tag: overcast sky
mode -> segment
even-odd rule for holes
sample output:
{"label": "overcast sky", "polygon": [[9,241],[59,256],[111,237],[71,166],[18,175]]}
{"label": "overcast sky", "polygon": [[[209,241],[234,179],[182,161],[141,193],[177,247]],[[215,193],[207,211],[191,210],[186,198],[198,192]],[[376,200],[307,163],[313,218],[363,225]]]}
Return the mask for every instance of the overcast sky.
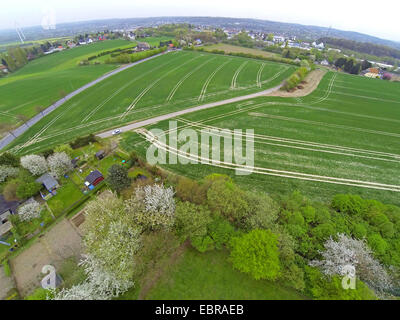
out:
{"label": "overcast sky", "polygon": [[263,19],[284,22],[290,22],[336,28],[337,29],[361,32],[387,39],[400,41],[400,0],[336,0],[332,1],[320,0],[293,0],[273,1],[263,0],[259,1],[253,0],[238,1],[232,0],[142,0],[138,1],[132,0],[11,0],[2,5],[0,13],[0,29],[13,28],[16,20],[21,27],[27,26],[40,25],[45,12],[52,9],[55,13],[57,23],[98,19],[166,16],[215,16]]}

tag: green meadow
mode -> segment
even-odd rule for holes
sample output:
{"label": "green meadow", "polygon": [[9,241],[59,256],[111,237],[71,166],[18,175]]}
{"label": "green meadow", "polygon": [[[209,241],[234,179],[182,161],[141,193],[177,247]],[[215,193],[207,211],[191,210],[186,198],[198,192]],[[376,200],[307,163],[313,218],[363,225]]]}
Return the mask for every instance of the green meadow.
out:
{"label": "green meadow", "polygon": [[[176,120],[180,128],[190,128],[199,132],[203,129],[253,129],[255,134],[254,139],[255,168],[250,175],[235,175],[233,168],[226,168],[226,164],[222,163],[205,165],[194,164],[182,165],[163,165],[166,169],[194,178],[200,178],[214,172],[224,173],[232,176],[234,180],[248,188],[261,190],[277,196],[297,190],[317,200],[328,201],[334,195],[340,193],[358,194],[366,198],[377,199],[387,203],[399,205],[400,149],[400,84],[330,72],[322,80],[317,90],[305,98],[278,98],[266,97],[254,99],[245,103],[237,103],[185,115]],[[144,157],[149,143],[143,136],[134,133],[127,133],[122,144],[126,150],[138,150]],[[152,127],[168,130],[169,125],[167,120]],[[243,145],[248,142],[243,136]]]}

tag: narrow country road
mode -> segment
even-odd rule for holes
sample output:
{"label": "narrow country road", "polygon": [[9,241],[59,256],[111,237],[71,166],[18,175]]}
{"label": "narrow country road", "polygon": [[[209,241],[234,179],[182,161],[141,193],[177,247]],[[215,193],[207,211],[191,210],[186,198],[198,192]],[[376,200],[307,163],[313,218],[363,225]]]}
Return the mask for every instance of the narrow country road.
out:
{"label": "narrow country road", "polygon": [[66,102],[87,89],[110,77],[134,66],[144,62],[155,58],[168,52],[164,52],[159,54],[152,56],[136,62],[125,65],[110,72],[90,82],[76,90],[70,93],[47,108],[42,112],[38,114],[29,120],[24,124],[15,129],[9,134],[0,140],[0,150],[4,148],[15,140],[19,136],[26,132],[29,128],[38,122],[43,118],[58,108]]}
{"label": "narrow country road", "polygon": [[[215,102],[193,107],[186,109],[163,115],[130,124],[119,128],[122,132],[134,130],[144,126],[150,125],[161,121],[173,118],[179,116],[197,111],[211,108],[241,101],[255,98],[268,95],[278,90],[282,87],[282,84],[279,86],[255,93],[243,96],[237,97]],[[113,130],[109,130],[96,135],[101,138],[106,138],[112,136],[114,129]]]}

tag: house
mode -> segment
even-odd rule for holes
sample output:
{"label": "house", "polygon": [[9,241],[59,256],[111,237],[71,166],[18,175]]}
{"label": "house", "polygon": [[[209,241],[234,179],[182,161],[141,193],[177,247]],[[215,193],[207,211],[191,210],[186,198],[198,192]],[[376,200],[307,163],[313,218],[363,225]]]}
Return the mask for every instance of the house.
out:
{"label": "house", "polygon": [[80,159],[81,158],[77,157],[73,159],[72,158],[71,163],[73,168],[77,168],[78,166],[79,161]]}
{"label": "house", "polygon": [[85,180],[85,184],[89,189],[93,189],[94,187],[104,180],[104,178],[100,171],[96,170],[94,171],[93,171],[87,176]]}
{"label": "house", "polygon": [[329,66],[329,62],[325,59],[326,60],[323,60],[319,63],[324,66]]}
{"label": "house", "polygon": [[137,45],[137,50],[141,51],[148,50],[150,49],[150,45],[148,43],[144,42],[139,42]]}
{"label": "house", "polygon": [[36,178],[36,182],[37,182],[43,185],[43,186],[48,192],[48,194],[43,194],[42,191],[40,192],[43,199],[46,200],[47,200],[53,196],[56,195],[56,189],[59,188],[59,184],[57,180],[52,176],[48,173],[46,173],[37,179]]}
{"label": "house", "polygon": [[17,213],[17,209],[20,204],[18,201],[9,201],[5,200],[3,195],[0,194],[0,237],[4,235],[9,232],[12,228],[12,224],[11,223],[8,219],[9,216]]}
{"label": "house", "polygon": [[102,150],[98,151],[95,155],[95,156],[98,160],[102,160],[105,156],[106,154],[104,150]]}
{"label": "house", "polygon": [[0,72],[7,73],[8,73],[8,68],[2,64],[0,64]]}

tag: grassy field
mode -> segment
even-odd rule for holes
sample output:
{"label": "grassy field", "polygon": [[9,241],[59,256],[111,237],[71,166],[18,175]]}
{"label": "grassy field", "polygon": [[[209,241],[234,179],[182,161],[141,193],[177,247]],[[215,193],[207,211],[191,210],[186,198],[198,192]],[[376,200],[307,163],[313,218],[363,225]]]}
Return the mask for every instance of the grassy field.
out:
{"label": "grassy field", "polygon": [[60,92],[69,93],[117,67],[116,65],[100,65],[78,66],[79,62],[94,54],[104,51],[119,48],[132,47],[134,43],[123,40],[108,40],[110,41],[98,42],[84,46],[78,47],[35,59],[19,70],[0,80],[0,94],[1,98],[0,103],[0,124],[7,123],[11,125],[19,122],[17,115],[24,115],[29,118],[33,116],[37,113],[36,106],[46,107],[60,99]]}
{"label": "grassy field", "polygon": [[[358,194],[364,197],[399,205],[400,149],[400,84],[330,72],[322,80],[317,90],[305,98],[258,98],[244,104],[243,102],[189,114],[177,119],[179,126],[193,129],[199,131],[204,128],[255,129],[255,168],[252,174],[245,176],[236,176],[232,166],[221,168],[227,164],[201,165],[194,164],[184,165],[164,165],[168,170],[194,178],[201,178],[213,172],[228,173],[239,183],[250,189],[257,189],[279,196],[297,189],[316,200],[329,201],[335,193],[349,193]],[[137,150],[144,156],[149,143],[136,133],[127,133],[123,146],[128,150]],[[168,129],[168,122],[162,122],[152,127]]]}
{"label": "grassy field", "polygon": [[199,299],[214,300],[292,300],[306,299],[294,290],[282,287],[278,284],[262,280],[255,280],[245,274],[233,269],[228,260],[228,254],[224,251],[213,251],[205,253],[200,253],[192,249],[188,249],[177,263],[171,266],[149,292],[146,299],[153,300],[195,300]]}
{"label": "grassy field", "polygon": [[44,119],[39,122],[14,142],[14,151],[21,153],[36,151],[67,141],[79,136],[126,123],[148,118],[205,103],[243,95],[276,86],[284,79],[293,72],[294,66],[237,57],[230,57],[205,53],[184,51],[165,54],[140,64],[111,77],[92,87],[67,102]]}
{"label": "grassy field", "polygon": [[245,53],[249,54],[262,56],[266,58],[277,57],[281,57],[280,55],[273,53],[257,49],[249,48],[242,47],[228,44],[220,43],[217,44],[203,47],[205,51],[220,50],[224,51],[227,53]]}

